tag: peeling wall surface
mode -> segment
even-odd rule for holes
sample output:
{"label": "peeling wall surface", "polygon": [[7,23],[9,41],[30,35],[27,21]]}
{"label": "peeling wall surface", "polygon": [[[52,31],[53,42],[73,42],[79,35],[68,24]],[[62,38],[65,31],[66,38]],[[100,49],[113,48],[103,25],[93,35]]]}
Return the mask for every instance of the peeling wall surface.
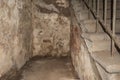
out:
{"label": "peeling wall surface", "polygon": [[75,70],[76,71],[78,76],[79,76],[80,80],[101,80],[101,78],[98,71],[96,66],[93,60],[90,56],[90,51],[89,53],[88,48],[82,35],[83,35],[85,29],[81,29],[84,28],[81,24],[78,24],[82,22],[82,19],[81,21],[77,18],[79,18],[79,14],[76,12],[80,12],[80,10],[79,10],[81,5],[79,4],[79,0],[72,0],[71,3],[74,6],[71,9],[71,36],[70,40],[71,38],[70,42],[71,40],[70,45],[71,43],[70,47],[72,48],[70,48],[72,60]]}
{"label": "peeling wall surface", "polygon": [[31,54],[32,46],[31,48],[32,42],[32,37],[31,14],[30,9],[31,3],[30,1],[32,0],[0,0],[0,77],[5,74],[12,69],[12,68],[17,70],[22,67],[27,60],[28,60],[31,55]]}
{"label": "peeling wall surface", "polygon": [[70,47],[72,48],[70,48],[72,60],[75,70],[76,71],[78,76],[79,76],[80,80],[100,80],[99,75],[95,66],[95,64],[91,57],[90,56],[88,49],[84,41],[84,40],[81,35],[82,35],[82,30],[78,24],[76,19],[73,17],[72,19],[71,32],[71,36],[70,40],[71,38],[70,42],[71,40],[70,45],[71,43]]}
{"label": "peeling wall surface", "polygon": [[1,77],[5,74],[13,74],[12,71],[16,71],[20,69],[26,62],[31,57],[39,55],[40,56],[44,56],[48,55],[49,56],[64,56],[68,55],[69,50],[70,26],[70,21],[69,5],[69,1],[67,0],[33,0],[33,2],[30,1],[32,0],[0,0],[0,77]]}
{"label": "peeling wall surface", "polygon": [[68,54],[69,50],[69,46],[70,32],[70,21],[69,16],[70,18],[69,7],[68,9],[69,5],[69,1],[67,0],[33,0],[33,30],[34,28],[33,33],[33,37],[34,35],[33,42],[34,46],[33,47],[33,56],[38,56],[36,55],[43,56],[66,56]]}

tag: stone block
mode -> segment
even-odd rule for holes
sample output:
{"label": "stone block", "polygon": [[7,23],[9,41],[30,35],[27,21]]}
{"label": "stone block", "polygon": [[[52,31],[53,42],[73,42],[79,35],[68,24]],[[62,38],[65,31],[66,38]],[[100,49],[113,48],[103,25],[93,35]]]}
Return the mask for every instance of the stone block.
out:
{"label": "stone block", "polygon": [[70,21],[69,16],[70,18],[69,14],[70,15],[68,7],[69,7],[69,1],[65,0],[49,1],[43,0],[45,1],[41,0],[34,0],[33,3],[34,3],[33,7],[34,11],[33,9],[34,14],[33,12],[34,17],[32,18],[34,18],[33,25],[33,45],[34,47],[33,52],[33,56],[49,56],[47,55],[56,56],[64,56],[68,55],[69,50],[70,32]]}
{"label": "stone block", "polygon": [[96,62],[102,66],[105,70],[106,72],[107,70],[107,72],[112,74],[113,73],[119,73],[120,71],[120,62],[119,64],[120,60],[119,56],[120,58],[120,56],[118,52],[114,52],[113,56],[111,56],[111,52],[109,51],[96,51],[98,52],[94,52],[93,51],[92,56]]}
{"label": "stone block", "polygon": [[99,32],[99,33],[103,32],[102,28],[99,23],[98,25],[96,21],[97,20],[83,20],[85,21],[81,22],[82,26],[86,29],[83,30],[86,30],[82,32],[90,33]]}

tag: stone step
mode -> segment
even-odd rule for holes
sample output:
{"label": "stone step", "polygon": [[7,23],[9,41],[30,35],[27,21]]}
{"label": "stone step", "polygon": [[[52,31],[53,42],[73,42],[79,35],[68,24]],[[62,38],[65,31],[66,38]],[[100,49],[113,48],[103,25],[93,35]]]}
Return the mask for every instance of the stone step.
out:
{"label": "stone step", "polygon": [[98,51],[109,50],[111,49],[111,41],[109,36],[105,33],[83,33],[82,36],[84,38],[89,51],[89,52],[93,53],[92,52]]}
{"label": "stone step", "polygon": [[[83,7],[83,5],[79,4],[77,4],[73,6],[74,10],[77,10],[74,12],[81,12],[79,11],[83,10]],[[85,6],[86,9],[84,9],[84,10],[87,10],[87,9]],[[75,4],[75,3],[74,2],[74,4]]]}
{"label": "stone step", "polygon": [[87,10],[88,8],[83,4],[85,3],[80,3],[81,7],[79,9],[83,10]]}
{"label": "stone step", "polygon": [[82,22],[87,20],[91,20],[89,19],[93,20],[94,19],[92,15],[90,14],[88,14],[88,10],[84,10],[76,13],[77,16],[76,17],[80,23],[82,20]]}
{"label": "stone step", "polygon": [[87,20],[89,17],[88,10],[82,10],[84,11],[80,11],[80,15],[79,16],[80,20]]}
{"label": "stone step", "polygon": [[[107,9],[112,9],[111,6],[111,1],[107,3]],[[117,5],[116,3],[117,7],[116,5],[117,9],[120,9],[120,5],[119,7],[120,3],[120,1],[118,0],[117,1]],[[100,7],[99,5],[100,9],[103,9],[103,2],[100,2]]]}
{"label": "stone step", "polygon": [[[116,20],[116,25],[115,29],[116,33],[120,33],[120,20]],[[108,27],[111,27],[111,21],[109,20],[107,20],[107,23]]]}
{"label": "stone step", "polygon": [[[111,11],[109,11],[111,10],[107,11],[107,19],[111,19]],[[120,18],[120,14],[119,16],[120,10],[117,10],[116,15],[117,18]],[[103,15],[103,11],[100,11],[100,15],[99,13],[100,19]]]}
{"label": "stone step", "polygon": [[94,60],[102,67],[106,70],[104,71],[108,71],[107,72],[112,74],[113,73],[120,73],[120,54],[118,52],[114,52],[113,56],[111,56],[111,52],[109,51],[96,51],[98,52],[93,52],[91,55]]}
{"label": "stone step", "polygon": [[103,41],[105,40],[101,41],[90,41],[86,39],[85,40],[86,44],[88,48],[89,52],[92,52],[90,53],[97,51],[110,50],[111,48],[111,42],[112,41],[108,40]]}
{"label": "stone step", "polygon": [[[90,52],[98,51],[105,50],[110,50],[111,48],[110,49],[111,45],[111,40],[109,36],[105,33],[83,33],[82,36],[84,38]],[[120,39],[120,34],[116,34],[116,35],[118,39],[119,41]]]}
{"label": "stone step", "polygon": [[[107,6],[110,10],[111,9],[111,5],[112,1],[110,0],[111,1],[107,1]],[[103,8],[104,3],[103,0],[100,0],[99,4],[100,6],[98,7]],[[117,1],[117,5],[116,3],[118,9],[119,8],[120,10],[120,5],[119,7],[120,3],[120,1],[118,0]],[[82,4],[83,4],[83,2],[79,0],[79,3]],[[91,5],[93,4],[91,3],[90,3]]]}
{"label": "stone step", "polygon": [[[73,8],[75,12],[76,17],[78,21],[89,19],[88,18],[89,14],[88,16],[88,11],[86,7],[84,8],[83,9],[83,4],[78,4],[78,1],[72,0],[71,4],[72,3],[73,4]],[[77,5],[74,5],[75,4]],[[86,9],[85,10],[85,8],[86,8]]]}
{"label": "stone step", "polygon": [[[111,9],[111,1],[107,1],[107,9]],[[100,1],[100,5],[99,3],[100,7],[99,5],[100,9],[103,9],[103,3],[104,5],[103,1],[104,0]],[[120,5],[119,7],[120,3],[120,1],[118,0],[117,0],[117,4],[115,5],[117,5],[117,9],[120,9]],[[83,4],[82,0],[80,4],[83,5]]]}
{"label": "stone step", "polygon": [[99,64],[95,61],[97,68],[102,79],[103,80],[120,80],[120,73],[109,73]]}
{"label": "stone step", "polygon": [[98,52],[93,52],[91,55],[94,60],[95,60],[97,67],[102,78],[102,80],[120,80],[120,54],[118,52],[114,52],[114,55],[113,56],[109,55],[112,53],[109,51],[96,51]]}
{"label": "stone step", "polygon": [[82,36],[86,39],[93,41],[97,41],[106,40],[110,40],[110,37],[105,33],[83,33]]}
{"label": "stone step", "polygon": [[97,31],[98,32],[104,32],[102,29],[102,28],[99,23],[98,26],[96,20],[85,20],[81,22],[81,25],[84,26],[85,30],[86,31],[82,31],[85,32],[89,33],[89,32],[93,33]]}
{"label": "stone step", "polygon": [[[97,32],[95,31],[100,32],[104,32],[100,24],[98,24],[97,29],[96,31],[96,20],[92,20],[88,19],[90,20],[87,19],[86,20],[84,16],[84,20],[81,20],[81,25],[84,26],[85,30],[84,28],[85,31],[82,32]],[[116,33],[120,33],[120,29],[119,24],[120,26],[120,20],[116,20],[116,28],[115,26]],[[111,24],[110,20],[107,20],[107,26],[110,27],[111,27],[110,24],[111,26],[110,22]],[[81,16],[83,17],[82,14]],[[87,17],[88,17],[87,15],[86,19]],[[83,19],[83,18],[82,17],[82,19]]]}

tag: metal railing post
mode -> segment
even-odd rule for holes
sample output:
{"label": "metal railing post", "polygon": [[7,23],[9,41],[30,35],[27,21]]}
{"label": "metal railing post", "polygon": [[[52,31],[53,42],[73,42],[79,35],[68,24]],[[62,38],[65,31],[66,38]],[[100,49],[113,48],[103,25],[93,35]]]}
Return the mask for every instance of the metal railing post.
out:
{"label": "metal railing post", "polygon": [[[103,21],[104,18],[102,18],[102,20],[100,19],[100,17],[97,17],[97,15],[93,12],[93,9],[92,9],[92,3],[91,3],[91,6],[88,5],[87,3],[83,0],[83,2],[85,5],[89,10],[91,12],[91,14],[93,17],[94,18],[98,20],[98,22],[104,30],[111,38],[113,40],[114,44],[116,44],[117,47],[118,47],[118,49],[120,49],[120,43],[119,43],[119,40],[116,38],[116,35],[115,35],[115,21],[116,21],[116,0],[113,0],[114,1],[114,4],[113,4],[114,6],[111,7],[114,7],[113,10],[112,14],[115,15],[112,17],[112,22],[113,24],[112,25],[113,26],[113,29],[112,30],[109,28],[108,27],[111,27],[109,25],[105,25],[105,23]],[[90,2],[93,2],[93,0],[90,0]],[[99,7],[101,9],[100,6]],[[101,0],[98,0],[101,1]],[[98,12],[99,13],[99,11]],[[106,19],[106,20],[108,20]],[[106,26],[108,26],[106,27]],[[104,12],[104,11],[103,11]],[[113,30],[113,31],[112,31]]]}
{"label": "metal railing post", "polygon": [[[112,35],[115,36],[115,32],[116,20],[116,2],[118,1],[114,0],[113,1],[113,13],[112,26]],[[115,44],[113,40],[112,41],[112,47],[111,56],[113,56],[114,48]]]}
{"label": "metal railing post", "polygon": [[98,30],[99,21],[98,23],[99,14],[99,8],[100,0],[97,0],[96,5],[97,3],[96,10],[97,8],[96,13],[97,17],[96,22],[96,33]]}
{"label": "metal railing post", "polygon": [[92,0],[91,7],[92,11],[93,10],[94,4],[94,0]]}
{"label": "metal railing post", "polygon": [[[90,9],[88,9],[89,13],[88,11],[88,19],[90,19]],[[90,8],[90,0],[88,0],[88,5]]]}
{"label": "metal railing post", "polygon": [[83,0],[82,3],[83,9],[85,9],[85,6],[83,1],[87,1],[85,0]]}
{"label": "metal railing post", "polygon": [[95,13],[96,3],[95,2],[97,1],[93,0],[93,10]]}
{"label": "metal railing post", "polygon": [[104,0],[104,8],[105,6],[104,11],[104,23],[106,26],[107,20],[107,0]]}

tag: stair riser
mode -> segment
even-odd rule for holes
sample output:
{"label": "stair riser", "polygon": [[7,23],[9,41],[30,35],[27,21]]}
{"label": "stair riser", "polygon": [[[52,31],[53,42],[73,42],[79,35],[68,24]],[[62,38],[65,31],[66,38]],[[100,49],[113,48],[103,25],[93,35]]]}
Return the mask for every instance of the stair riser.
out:
{"label": "stair riser", "polygon": [[115,73],[111,74],[106,72],[98,63],[96,63],[97,67],[102,78],[102,80],[120,80],[120,73],[116,74]]}
{"label": "stair riser", "polygon": [[[115,29],[116,33],[120,33],[120,21],[116,21],[116,25]],[[107,22],[108,27],[112,27],[111,26],[110,22]]]}
{"label": "stair riser", "polygon": [[92,18],[94,17],[90,14],[89,14],[88,10],[84,10],[80,12],[80,17],[79,15],[80,20],[94,19]]}
{"label": "stair riser", "polygon": [[88,34],[90,33],[84,33],[82,36],[86,39],[88,39],[92,41],[99,41],[110,40],[110,38],[107,34],[103,33],[94,33]]}
{"label": "stair riser", "polygon": [[[97,32],[95,31],[100,32],[104,32],[100,24],[96,25],[98,24],[94,21],[95,22],[86,22],[84,21],[82,24],[86,29],[85,33],[86,32]],[[116,33],[120,33],[120,26],[119,28],[120,22],[118,21],[116,21],[116,25],[115,29]],[[111,26],[110,22],[107,22],[107,26],[110,27],[111,27]],[[81,17],[83,17],[82,14]],[[85,17],[83,18],[85,19]],[[86,18],[87,18],[87,17],[86,16]],[[96,28],[96,26],[97,26],[97,27]]]}
{"label": "stair riser", "polygon": [[86,32],[104,32],[102,29],[102,28],[99,23],[98,25],[96,21],[93,22],[86,22],[88,23],[84,22],[86,23],[83,22],[84,27],[86,28]]}
{"label": "stair riser", "polygon": [[[107,14],[107,19],[111,19],[111,13],[109,11]],[[118,11],[116,15],[117,18],[120,18],[120,14],[119,16],[120,11]],[[99,18],[103,18],[103,12],[100,12],[99,16],[101,17]]]}
{"label": "stair riser", "polygon": [[101,51],[110,50],[111,48],[111,41],[105,40],[107,41],[102,40],[104,41],[97,41],[91,42],[87,40],[85,40],[87,45],[90,52]]}

